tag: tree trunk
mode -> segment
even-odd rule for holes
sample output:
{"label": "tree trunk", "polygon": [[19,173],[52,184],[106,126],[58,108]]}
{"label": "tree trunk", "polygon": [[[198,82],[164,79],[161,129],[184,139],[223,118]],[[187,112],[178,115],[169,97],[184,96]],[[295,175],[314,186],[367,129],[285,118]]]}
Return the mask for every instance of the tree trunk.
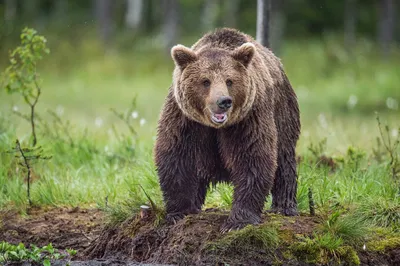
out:
{"label": "tree trunk", "polygon": [[202,25],[203,31],[208,31],[215,27],[219,11],[219,1],[213,0],[205,0],[202,17]]}
{"label": "tree trunk", "polygon": [[284,0],[272,0],[271,14],[270,41],[271,47],[275,54],[279,55],[282,44],[283,39],[285,30],[286,19],[285,16],[283,9],[284,4]]}
{"label": "tree trunk", "polygon": [[143,16],[142,16],[144,8],[143,9],[144,5],[143,0],[127,0],[127,7],[125,17],[125,21],[126,27],[131,28],[129,29],[137,30],[140,28],[142,21]]}
{"label": "tree trunk", "polygon": [[68,12],[68,0],[56,0],[54,4],[54,13],[56,20],[60,21],[64,23],[65,23],[65,19],[67,18]]}
{"label": "tree trunk", "polygon": [[239,8],[240,0],[231,0],[229,1],[224,1],[224,13],[225,11],[224,18],[224,25],[227,27],[236,28],[237,26],[237,20],[239,12]]}
{"label": "tree trunk", "polygon": [[264,46],[269,48],[270,46],[269,40],[270,36],[270,32],[269,25],[271,5],[271,0],[257,0],[257,32],[256,37],[257,41],[261,43]]}
{"label": "tree trunk", "polygon": [[172,47],[172,46],[176,44],[178,37],[179,10],[179,5],[178,0],[165,0],[163,1],[164,13],[164,21],[162,27],[163,36],[164,42],[164,50],[165,48],[167,54],[169,54]]}
{"label": "tree trunk", "polygon": [[356,40],[356,30],[357,4],[356,0],[346,0],[345,2],[344,17],[344,42],[345,48],[349,51],[347,52],[351,52],[351,49],[355,46]]}
{"label": "tree trunk", "polygon": [[113,33],[114,28],[112,16],[113,10],[113,0],[94,0],[95,6],[96,18],[99,34],[101,39],[106,46],[111,42],[111,40]]}
{"label": "tree trunk", "polygon": [[17,6],[17,1],[15,0],[6,0],[5,3],[5,11],[4,15],[6,23],[7,22],[12,22],[16,18]]}
{"label": "tree trunk", "polygon": [[388,57],[390,54],[390,47],[393,41],[394,27],[394,15],[395,17],[394,8],[394,0],[380,0],[379,11],[378,38],[379,43],[381,48],[381,52],[384,57]]}

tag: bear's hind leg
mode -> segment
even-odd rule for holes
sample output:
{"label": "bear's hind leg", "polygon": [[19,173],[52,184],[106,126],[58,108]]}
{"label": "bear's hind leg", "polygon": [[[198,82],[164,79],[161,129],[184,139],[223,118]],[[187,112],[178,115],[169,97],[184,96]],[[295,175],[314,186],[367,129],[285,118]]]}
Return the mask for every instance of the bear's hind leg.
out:
{"label": "bear's hind leg", "polygon": [[274,185],[272,191],[272,207],[271,211],[275,213],[279,213],[288,216],[293,216],[297,215],[297,202],[296,198],[297,188],[297,182],[296,161],[294,147],[293,149],[285,150],[280,149],[278,156],[278,167],[276,172]]}

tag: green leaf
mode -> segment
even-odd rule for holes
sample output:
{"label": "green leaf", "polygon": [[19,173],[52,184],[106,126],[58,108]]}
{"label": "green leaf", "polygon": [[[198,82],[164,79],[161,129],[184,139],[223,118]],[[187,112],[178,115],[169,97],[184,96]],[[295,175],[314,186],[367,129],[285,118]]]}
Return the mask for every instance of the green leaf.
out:
{"label": "green leaf", "polygon": [[44,261],[43,259],[43,266],[51,266],[50,260],[49,259],[45,259]]}

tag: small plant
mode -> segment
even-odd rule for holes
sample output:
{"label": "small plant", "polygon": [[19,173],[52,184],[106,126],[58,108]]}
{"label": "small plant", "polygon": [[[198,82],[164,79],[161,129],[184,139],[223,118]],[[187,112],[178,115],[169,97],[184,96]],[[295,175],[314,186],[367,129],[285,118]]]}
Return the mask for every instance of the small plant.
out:
{"label": "small plant", "polygon": [[29,205],[30,206],[32,206],[31,194],[30,191],[31,183],[32,167],[32,163],[33,163],[39,160],[48,160],[52,158],[49,156],[45,156],[43,155],[43,151],[41,147],[29,148],[22,148],[19,140],[17,138],[14,151],[10,151],[9,153],[13,152],[16,153],[15,156],[19,162],[19,165],[23,167],[26,171],[27,189],[27,197]]}
{"label": "small plant", "polygon": [[365,239],[368,233],[366,224],[362,218],[351,215],[342,215],[340,211],[334,211],[322,225],[321,228],[322,233],[328,233],[332,236],[336,237],[338,239],[342,239],[344,243],[350,245],[354,245],[362,243]]}
{"label": "small plant", "polygon": [[51,265],[52,260],[69,260],[76,255],[76,251],[72,249],[68,249],[65,251],[61,251],[57,250],[53,247],[51,243],[47,245],[40,248],[32,244],[30,249],[27,248],[21,243],[17,245],[13,245],[6,242],[0,242],[0,263],[5,263],[28,262],[46,265],[44,266]]}
{"label": "small plant", "polygon": [[[385,125],[384,130],[383,132],[382,127],[382,125],[378,114],[377,113],[376,117],[380,134],[381,142],[378,142],[378,144],[382,143],[390,160],[388,166],[389,166],[392,178],[396,181],[399,181],[400,175],[400,153],[399,149],[400,139],[400,128],[394,130],[397,130],[397,136],[393,141],[391,135],[391,131],[388,125]],[[400,192],[400,187],[399,189],[399,194]]]}
{"label": "small plant", "polygon": [[396,230],[400,231],[400,198],[398,197],[391,200],[382,198],[378,198],[372,201],[368,201],[362,204],[357,210],[357,214],[361,217],[375,226],[378,226],[386,228],[392,228]]}
{"label": "small plant", "polygon": [[114,125],[112,127],[113,132],[119,143],[122,147],[122,153],[120,154],[114,153],[113,157],[124,160],[129,162],[135,157],[136,149],[137,133],[135,129],[135,120],[138,115],[136,111],[136,97],[134,97],[131,102],[129,108],[124,112],[119,112],[113,108],[109,110],[123,122],[126,126],[129,132],[129,136],[126,135],[117,131]]}
{"label": "small plant", "polygon": [[49,54],[49,50],[46,46],[46,39],[42,36],[38,35],[34,29],[25,28],[22,32],[21,37],[21,45],[10,53],[10,66],[4,71],[5,88],[8,93],[17,93],[22,96],[26,104],[28,104],[30,108],[30,116],[25,116],[17,111],[13,111],[21,116],[29,119],[31,126],[32,144],[33,148],[37,143],[35,109],[41,94],[41,89],[39,76],[37,72],[37,63],[42,59],[44,54]]}

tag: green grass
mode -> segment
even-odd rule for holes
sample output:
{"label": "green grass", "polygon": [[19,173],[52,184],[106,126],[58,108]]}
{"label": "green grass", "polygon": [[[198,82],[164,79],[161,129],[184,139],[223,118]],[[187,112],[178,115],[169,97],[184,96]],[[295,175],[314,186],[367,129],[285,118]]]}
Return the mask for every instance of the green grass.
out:
{"label": "green grass", "polygon": [[[65,41],[52,45],[53,38],[48,38],[52,54],[38,67],[43,81],[43,93],[36,109],[50,129],[39,134],[39,143],[53,159],[35,164],[31,199],[36,206],[71,206],[111,208],[115,222],[122,221],[143,204],[150,204],[144,190],[159,207],[163,205],[152,158],[152,151],[159,113],[171,81],[173,64],[168,55],[163,55],[149,39],[137,41],[131,50],[114,50],[104,53],[98,43],[89,38],[78,46]],[[383,161],[376,160],[373,153],[379,133],[374,112],[379,111],[381,119],[394,128],[399,126],[400,76],[398,72],[399,57],[393,56],[387,61],[380,60],[373,45],[367,41],[360,41],[352,56],[347,55],[336,39],[288,41],[283,48],[281,57],[288,75],[298,95],[301,110],[302,132],[298,147],[298,154],[305,158],[299,166],[299,178],[298,199],[300,212],[308,212],[308,187],[312,188],[318,214],[325,214],[333,205],[356,211],[376,226],[396,227],[399,221],[399,180],[393,180],[387,165],[388,157],[383,155]],[[0,208],[13,208],[25,212],[27,202],[23,168],[18,165],[12,154],[4,152],[12,149],[17,137],[26,146],[30,138],[29,123],[11,113],[13,108],[25,113],[28,109],[18,95],[7,95],[4,90],[0,91]],[[229,208],[232,200],[232,186],[220,185],[208,193],[206,207]],[[332,172],[325,167],[319,167],[309,149],[311,143],[317,143],[326,137],[326,143],[323,153],[337,161],[338,169]],[[131,124],[138,135],[132,135],[126,124],[111,112],[111,107],[122,113],[129,109],[132,99],[136,96],[137,100]],[[58,114],[61,122],[49,114],[47,110],[51,110]],[[371,208],[378,201],[377,207]]]}

